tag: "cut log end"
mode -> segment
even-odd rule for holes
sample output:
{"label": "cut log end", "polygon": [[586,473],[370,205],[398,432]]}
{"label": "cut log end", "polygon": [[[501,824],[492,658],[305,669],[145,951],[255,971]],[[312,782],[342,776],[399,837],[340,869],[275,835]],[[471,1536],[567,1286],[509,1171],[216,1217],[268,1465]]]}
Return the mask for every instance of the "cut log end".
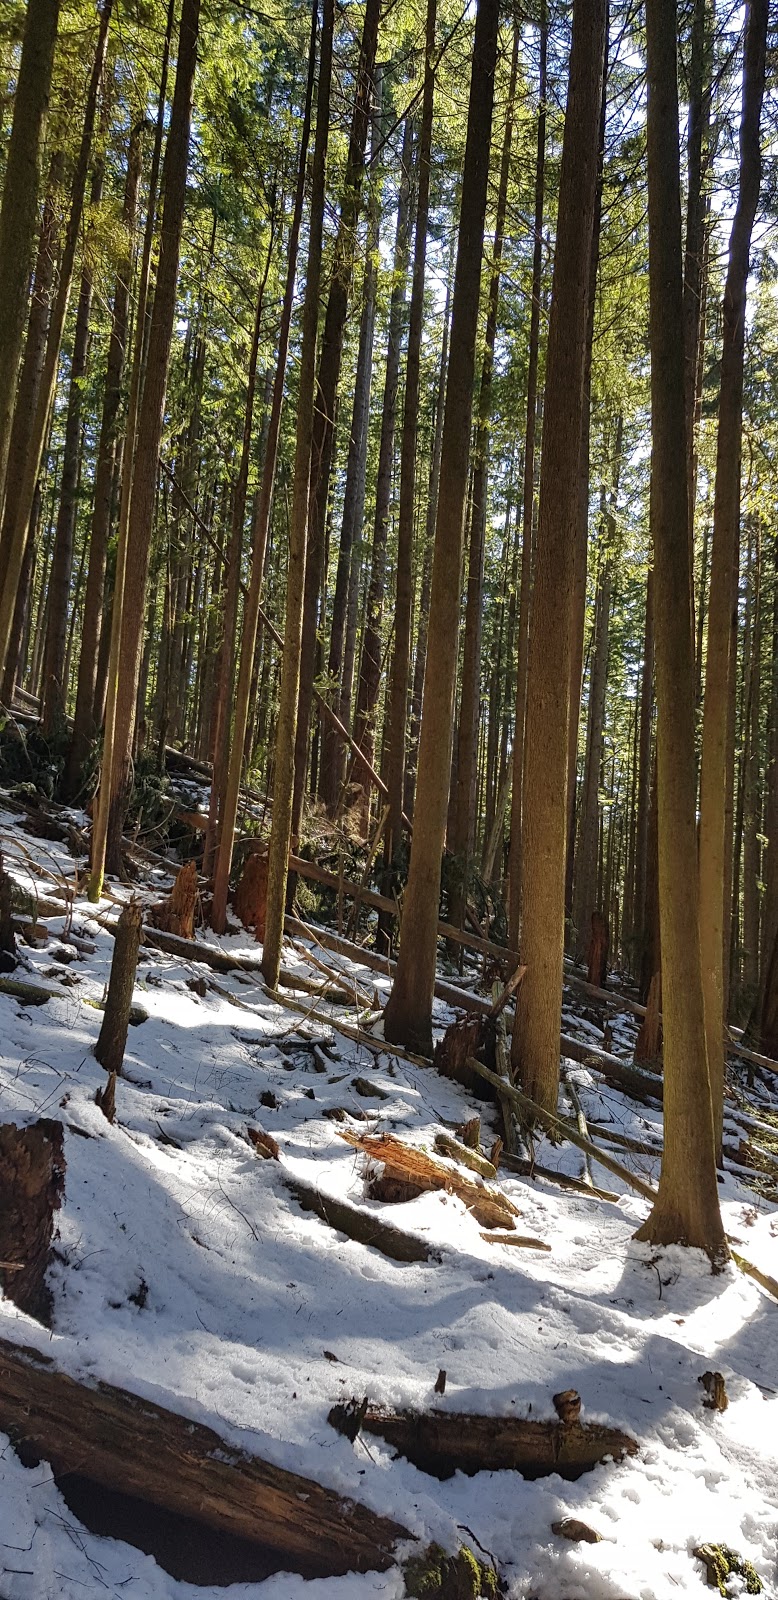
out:
{"label": "cut log end", "polygon": [[12,1124],[0,1126],[0,1281],[5,1294],[22,1310],[48,1325],[51,1312],[51,1296],[45,1281],[54,1226],[54,1214],[62,1199],[65,1169],[63,1127],[58,1121],[42,1119],[28,1127],[20,1128]]}

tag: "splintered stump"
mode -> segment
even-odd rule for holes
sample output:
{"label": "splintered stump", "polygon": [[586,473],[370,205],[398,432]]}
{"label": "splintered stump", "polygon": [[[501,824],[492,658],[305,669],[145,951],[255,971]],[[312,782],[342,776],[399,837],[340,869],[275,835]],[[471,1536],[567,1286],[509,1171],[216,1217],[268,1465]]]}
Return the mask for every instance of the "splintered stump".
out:
{"label": "splintered stump", "polygon": [[191,861],[179,870],[170,895],[164,901],[152,908],[149,919],[152,925],[165,932],[190,940],[194,939],[194,927],[198,893],[198,879],[196,863]]}
{"label": "splintered stump", "polygon": [[123,908],[118,921],[104,1015],[94,1054],[109,1075],[105,1089],[98,1094],[98,1102],[102,1107],[109,1121],[113,1121],[116,1077],[121,1074],[128,1030],[142,924],[141,904],[133,901]]}
{"label": "splintered stump", "polygon": [[465,1178],[453,1169],[443,1165],[426,1154],[389,1135],[373,1134],[359,1135],[350,1130],[341,1130],[340,1137],[367,1156],[372,1161],[383,1166],[383,1179],[379,1188],[370,1189],[374,1197],[397,1201],[409,1199],[423,1192],[442,1190],[457,1195],[481,1226],[487,1229],[515,1229],[514,1218],[520,1214],[515,1206],[499,1191]]}
{"label": "splintered stump", "polygon": [[246,858],[241,876],[236,888],[233,900],[233,909],[244,927],[254,928],[256,941],[264,942],[266,914],[268,871],[268,857],[266,852],[252,851]]}
{"label": "splintered stump", "polygon": [[277,1565],[311,1576],[336,1576],[351,1571],[387,1570],[395,1561],[394,1544],[410,1536],[403,1527],[308,1479],[275,1466],[228,1443],[209,1428],[112,1385],[80,1382],[58,1370],[49,1357],[0,1339],[0,1428],[26,1457],[46,1460],[66,1490],[68,1476],[122,1493],[226,1535],[252,1543],[257,1550],[274,1553]]}
{"label": "splintered stump", "polygon": [[23,1311],[43,1322],[49,1322],[50,1295],[45,1283],[53,1230],[54,1213],[61,1203],[64,1182],[63,1127],[58,1121],[42,1119],[25,1128],[9,1124],[0,1126],[0,1283],[5,1294]]}
{"label": "splintered stump", "polygon": [[476,1075],[469,1063],[471,1057],[482,1058],[493,1072],[496,1067],[496,1022],[493,1016],[475,1014],[462,1017],[448,1027],[436,1046],[433,1055],[433,1065],[440,1074],[457,1082],[478,1100],[497,1100],[496,1092]]}
{"label": "splintered stump", "polygon": [[508,1416],[486,1416],[444,1411],[418,1412],[395,1412],[381,1407],[355,1403],[331,1408],[328,1419],[334,1428],[354,1438],[352,1419],[358,1419],[360,1429],[380,1437],[421,1470],[444,1481],[459,1470],[470,1476],[482,1471],[514,1470],[529,1480],[555,1473],[572,1481],[605,1460],[638,1453],[638,1443],[622,1431],[595,1424],[527,1419]]}
{"label": "splintered stump", "polygon": [[608,921],[601,911],[595,909],[591,916],[591,930],[588,954],[588,982],[602,988],[606,985],[610,938]]}

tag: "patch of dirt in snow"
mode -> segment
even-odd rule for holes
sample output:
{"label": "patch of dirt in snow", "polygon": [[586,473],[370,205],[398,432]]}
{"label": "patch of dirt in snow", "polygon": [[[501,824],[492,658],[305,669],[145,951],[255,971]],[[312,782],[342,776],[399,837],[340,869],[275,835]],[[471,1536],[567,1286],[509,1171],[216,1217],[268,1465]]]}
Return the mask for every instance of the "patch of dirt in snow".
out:
{"label": "patch of dirt in snow", "polygon": [[[136,993],[149,1019],[129,1032],[125,1079],[118,1083],[116,1124],[109,1127],[93,1100],[105,1077],[92,1054],[101,1018],[84,1000],[100,1001],[114,944],[103,923],[117,907],[76,902],[72,921],[96,948],[68,967],[81,981],[34,1011],[0,993],[0,1121],[62,1117],[68,1168],[51,1284],[54,1305],[51,1335],[0,1297],[0,1335],[47,1350],[67,1371],[115,1383],[210,1426],[229,1441],[351,1497],[452,1550],[463,1538],[492,1552],[514,1600],[655,1600],[708,1593],[694,1546],[716,1539],[751,1559],[770,1594],[778,1555],[778,1306],[735,1269],[713,1278],[705,1260],[676,1249],[655,1257],[631,1238],[647,1204],[627,1189],[614,1204],[501,1174],[498,1182],[519,1210],[518,1229],[552,1245],[548,1256],[484,1242],[478,1225],[453,1195],[432,1192],[397,1207],[366,1201],[362,1162],[324,1113],[341,1108],[357,1130],[391,1131],[431,1150],[435,1134],[474,1113],[467,1095],[431,1071],[361,1046],[337,1031],[337,1012],[311,996],[307,1020],[268,997],[260,983],[221,975],[202,997],[186,986],[192,967],[154,951],[139,968]],[[308,1582],[287,1573],[227,1590],[179,1582],[134,1546],[88,1532],[64,1502],[45,1463],[29,1470],[0,1439],[0,1594],[4,1600],[193,1599],[234,1593],[236,1600],[394,1600],[404,1592],[400,1570]],[[330,1406],[352,1396],[394,1406],[553,1418],[552,1394],[569,1387],[581,1392],[584,1418],[626,1429],[641,1445],[637,1458],[601,1466],[571,1484],[555,1476],[530,1482],[509,1471],[437,1482],[372,1437],[353,1446],[326,1423]],[[261,1160],[245,1137],[249,1123],[277,1140],[284,1171],[430,1242],[442,1261],[399,1264],[333,1230],[295,1202],[275,1162]],[[764,1272],[778,1273],[777,1212],[728,1177],[721,1192],[727,1227]],[[587,1117],[647,1143],[661,1135],[661,1114],[631,1105],[587,1070],[569,1064]],[[698,1376],[709,1366],[724,1373],[730,1405],[724,1414],[704,1409]],[[579,1517],[602,1536],[598,1544],[572,1544],[551,1532],[553,1521]],[[541,1142],[536,1159],[580,1176],[579,1152]],[[657,1160],[607,1147],[648,1180],[657,1177]],[[41,978],[51,956],[24,946],[25,977]],[[316,981],[322,974],[291,951],[286,963]],[[258,950],[248,935],[224,943],[256,959]],[[594,1184],[618,1191],[619,1181],[595,1164]],[[372,989],[381,979],[328,956]],[[353,1087],[365,1077],[384,1097],[371,1099]],[[444,1397],[433,1392],[439,1369],[448,1372]],[[488,1148],[492,1112],[479,1105]]]}

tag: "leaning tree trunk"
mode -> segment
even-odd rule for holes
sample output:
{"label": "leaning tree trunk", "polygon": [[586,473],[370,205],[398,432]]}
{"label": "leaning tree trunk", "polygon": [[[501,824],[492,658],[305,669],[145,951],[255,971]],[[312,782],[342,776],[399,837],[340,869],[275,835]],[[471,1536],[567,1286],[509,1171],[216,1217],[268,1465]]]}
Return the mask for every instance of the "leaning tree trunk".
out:
{"label": "leaning tree trunk", "polygon": [[746,293],[751,237],[761,182],[760,122],[765,73],[768,0],[751,0],[747,14],[740,148],[740,182],[738,204],[732,228],[723,310],[723,335],[711,563],[700,791],[700,934],[705,1007],[705,1028],[717,1149],[722,1142],[726,973],[728,967],[726,802],[729,707],[736,666],[732,645],[733,596],[737,593],[740,511],[740,469]]}
{"label": "leaning tree trunk", "polygon": [[22,51],[15,93],[13,122],[8,147],[0,217],[0,304],[3,308],[0,320],[0,510],[2,506],[19,361],[27,310],[30,269],[38,223],[38,195],[41,163],[59,14],[59,0],[28,0]]}
{"label": "leaning tree trunk", "polygon": [[284,644],[275,747],[272,824],[269,850],[266,925],[262,965],[265,978],[273,989],[277,986],[281,960],[295,772],[295,746],[305,585],[306,551],[312,460],[316,366],[316,342],[321,271],[334,17],[334,0],[324,0],[310,215],[306,285],[303,312],[301,363],[298,387],[297,420],[292,507],[290,518]]}
{"label": "leaning tree trunk", "polygon": [[103,764],[93,830],[90,899],[100,897],[107,846],[113,866],[120,862],[120,839],[129,782],[133,728],[142,654],[145,598],[171,340],[175,318],[179,255],[186,195],[192,92],[196,62],[200,0],[184,0],[180,22],[177,70],[163,175],[164,203],[156,287],[149,336],[147,363],[133,461],[125,460],[124,472],[132,477],[124,547],[118,552],[112,628],[112,659]]}
{"label": "leaning tree trunk", "polygon": [[564,948],[570,670],[576,552],[579,522],[579,486],[590,270],[599,160],[598,153],[606,27],[606,0],[575,0],[560,184],[558,223],[548,341],[537,549],[528,668],[523,836],[522,948],[532,952],[531,964],[518,995],[511,1058],[528,1094],[546,1110],[556,1109],[559,1077],[559,1036]]}
{"label": "leaning tree trunk", "polygon": [[652,539],[655,559],[658,780],[659,881],[664,1041],[664,1143],[658,1194],[652,1212],[637,1236],[654,1244],[680,1243],[704,1248],[716,1259],[728,1253],[718,1200],[713,1117],[707,1059],[700,945],[698,878],[696,866],[696,782],[694,736],[695,671],[684,385],[683,304],[675,0],[647,0],[649,261],[652,428]]}
{"label": "leaning tree trunk", "polygon": [[386,1038],[431,1053],[431,1021],[436,959],[438,907],[449,785],[450,753],[457,654],[464,511],[468,480],[473,381],[489,165],[499,14],[498,0],[480,0],[476,17],[449,362],[429,620],[429,643],[424,692],[413,840],[398,964],[384,1019]]}

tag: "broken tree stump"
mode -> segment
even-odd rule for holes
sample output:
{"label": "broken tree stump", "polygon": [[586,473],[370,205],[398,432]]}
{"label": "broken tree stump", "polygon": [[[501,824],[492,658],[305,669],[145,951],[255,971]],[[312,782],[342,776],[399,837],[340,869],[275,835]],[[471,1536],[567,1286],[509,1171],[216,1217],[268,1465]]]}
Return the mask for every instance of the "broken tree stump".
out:
{"label": "broken tree stump", "polygon": [[122,911],[118,920],[105,1009],[99,1036],[93,1052],[109,1074],[121,1075],[129,1023],[142,923],[141,904],[132,900]]}
{"label": "broken tree stump", "polygon": [[[515,1470],[528,1480],[555,1473],[572,1481],[610,1456],[617,1458],[638,1453],[638,1443],[624,1432],[601,1425],[521,1418],[513,1416],[486,1416],[436,1410],[431,1412],[395,1411],[378,1406],[367,1405],[361,1423],[363,1430],[381,1437],[399,1453],[423,1471],[444,1481],[459,1470],[470,1476],[482,1471]],[[351,1413],[348,1406],[334,1406],[327,1419],[338,1430]]]}
{"label": "broken tree stump", "polygon": [[264,942],[265,931],[268,873],[268,856],[266,850],[260,851],[249,852],[245,860],[241,876],[234,893],[233,902],[233,910],[245,928],[254,928],[256,941]]}
{"label": "broken tree stump", "polygon": [[194,929],[198,895],[198,876],[196,864],[193,860],[182,867],[176,876],[171,893],[165,900],[152,908],[149,917],[150,923],[162,931],[190,940],[194,938]]}
{"label": "broken tree stump", "polygon": [[459,1018],[449,1026],[434,1048],[433,1064],[438,1073],[458,1083],[478,1100],[493,1100],[497,1097],[474,1072],[469,1064],[471,1057],[482,1057],[493,1071],[496,1066],[496,1015],[489,1014],[488,1002],[483,1002],[485,1014],[470,1014]]}
{"label": "broken tree stump", "polygon": [[17,965],[17,951],[13,913],[13,882],[3,866],[2,853],[0,853],[0,973],[11,973]]}
{"label": "broken tree stump", "polygon": [[0,1126],[0,1283],[4,1292],[21,1310],[45,1323],[49,1322],[51,1298],[45,1282],[53,1230],[54,1211],[61,1205],[65,1167],[62,1123],[49,1119],[41,1119],[26,1127],[7,1124]]}
{"label": "broken tree stump", "polygon": [[109,1384],[94,1385],[74,1379],[58,1369],[47,1355],[0,1340],[0,1427],[25,1454],[49,1461],[57,1479],[72,1474],[183,1516],[276,1553],[280,1565],[308,1576],[336,1576],[351,1571],[386,1570],[395,1562],[394,1544],[410,1536],[403,1527],[304,1477],[275,1466],[230,1444],[208,1427]]}
{"label": "broken tree stump", "polygon": [[514,1218],[519,1215],[517,1208],[499,1191],[466,1179],[450,1167],[445,1167],[422,1151],[408,1145],[388,1134],[373,1134],[359,1135],[350,1130],[341,1130],[340,1137],[374,1161],[383,1165],[385,1178],[403,1185],[412,1185],[417,1192],[442,1190],[457,1195],[481,1226],[487,1229],[515,1228]]}

